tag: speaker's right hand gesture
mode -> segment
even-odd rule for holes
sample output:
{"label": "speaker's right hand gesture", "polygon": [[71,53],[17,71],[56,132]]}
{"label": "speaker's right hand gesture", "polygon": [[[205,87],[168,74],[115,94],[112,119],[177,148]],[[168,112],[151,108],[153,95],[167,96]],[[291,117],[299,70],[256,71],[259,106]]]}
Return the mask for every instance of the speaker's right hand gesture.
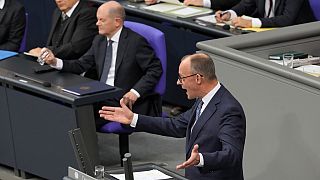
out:
{"label": "speaker's right hand gesture", "polygon": [[99,110],[100,117],[110,121],[118,122],[124,124],[131,124],[133,117],[134,114],[133,113],[125,104],[122,98],[120,101],[120,106],[122,107],[117,107],[103,106],[101,110]]}

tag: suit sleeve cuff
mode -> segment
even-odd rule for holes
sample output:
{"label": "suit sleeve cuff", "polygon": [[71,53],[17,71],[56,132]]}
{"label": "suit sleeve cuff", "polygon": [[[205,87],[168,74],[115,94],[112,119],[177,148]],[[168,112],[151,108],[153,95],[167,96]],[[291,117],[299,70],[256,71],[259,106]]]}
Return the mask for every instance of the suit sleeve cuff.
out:
{"label": "suit sleeve cuff", "polygon": [[54,65],[50,65],[51,67],[56,69],[61,70],[63,67],[63,61],[61,59],[57,58],[56,57],[56,62],[57,60],[55,67]]}
{"label": "suit sleeve cuff", "polygon": [[252,27],[255,28],[260,28],[262,25],[262,23],[260,19],[258,18],[252,18]]}
{"label": "suit sleeve cuff", "polygon": [[233,10],[226,10],[230,13],[231,17],[230,15],[230,20],[235,19],[237,17],[237,13]]}
{"label": "suit sleeve cuff", "polygon": [[209,0],[203,0],[203,6],[209,8],[211,8],[211,1]]}
{"label": "suit sleeve cuff", "polygon": [[196,167],[203,167],[204,166],[204,162],[203,155],[200,153],[199,152],[200,160],[199,164],[196,165]]}
{"label": "suit sleeve cuff", "polygon": [[132,120],[130,124],[131,127],[135,128],[138,120],[138,114],[134,113],[133,119]]}
{"label": "suit sleeve cuff", "polygon": [[140,98],[140,94],[134,89],[132,89],[129,91],[133,93],[139,98]]}

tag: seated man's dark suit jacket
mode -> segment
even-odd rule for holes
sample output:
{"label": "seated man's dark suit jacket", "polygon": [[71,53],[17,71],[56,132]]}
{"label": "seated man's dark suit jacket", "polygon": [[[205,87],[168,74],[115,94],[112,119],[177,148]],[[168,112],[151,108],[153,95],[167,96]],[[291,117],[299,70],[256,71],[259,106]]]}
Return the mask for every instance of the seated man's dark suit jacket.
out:
{"label": "seated man's dark suit jacket", "polygon": [[96,17],[96,8],[90,7],[82,0],[80,0],[78,5],[73,12],[71,16],[66,20],[66,24],[62,31],[62,35],[59,40],[58,46],[53,46],[53,38],[54,34],[59,34],[56,29],[60,24],[62,19],[61,16],[61,12],[57,7],[52,16],[52,24],[46,46],[48,48],[54,53],[56,57],[63,59],[76,59],[81,57],[90,47],[94,37],[99,33],[95,24],[97,20]]}
{"label": "seated man's dark suit jacket", "polygon": [[[160,96],[154,93],[153,90],[156,84],[157,84],[162,73],[162,68],[160,60],[156,56],[153,50],[146,40],[140,35],[127,28],[123,27],[119,40],[116,63],[114,85],[115,86],[123,89],[123,93],[130,91],[133,87],[141,96],[135,103],[133,107],[134,112],[155,116],[160,115],[161,107]],[[98,35],[93,40],[91,48],[78,60],[71,60],[63,61],[63,67],[62,71],[66,71],[79,74],[93,67],[95,67],[97,71],[98,77],[101,77],[103,69],[106,51],[107,41],[106,37]],[[119,105],[119,102],[122,96],[106,102],[105,105]],[[101,105],[97,108],[101,109]]]}
{"label": "seated man's dark suit jacket", "polygon": [[186,137],[186,159],[188,159],[195,144],[199,144],[199,152],[202,153],[204,160],[204,167],[190,167],[185,169],[186,178],[193,180],[243,180],[243,172],[242,163],[245,140],[246,128],[246,119],[242,108],[239,103],[224,86],[221,85],[221,87],[210,101],[209,103],[202,113],[194,127],[192,133],[189,133],[195,118],[195,113],[199,100],[195,102],[192,108],[184,113],[175,118],[151,118],[143,115],[139,115],[136,127],[136,131],[142,131],[161,135],[181,138]]}
{"label": "seated man's dark suit jacket", "polygon": [[[312,11],[309,4],[308,0],[275,0],[275,17],[269,18],[264,18],[265,12],[265,0],[243,0],[231,9],[236,12],[238,16],[247,15],[255,17],[260,19],[262,23],[262,27],[280,27],[287,26],[315,21]],[[252,12],[256,12],[253,15]]]}
{"label": "seated man's dark suit jacket", "polygon": [[231,8],[236,5],[236,4],[240,2],[240,0],[211,0],[211,9],[216,10],[227,10]]}
{"label": "seated man's dark suit jacket", "polygon": [[4,50],[17,51],[19,50],[21,42],[23,38],[25,29],[26,22],[25,13],[24,7],[18,2],[15,0],[6,0],[4,6],[2,10],[0,10],[0,49]]}

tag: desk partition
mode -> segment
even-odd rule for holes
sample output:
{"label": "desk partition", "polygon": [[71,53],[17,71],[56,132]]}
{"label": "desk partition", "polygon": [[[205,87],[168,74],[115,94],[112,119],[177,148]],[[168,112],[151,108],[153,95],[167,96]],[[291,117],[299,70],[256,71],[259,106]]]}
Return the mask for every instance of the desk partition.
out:
{"label": "desk partition", "polygon": [[8,107],[7,101],[5,84],[3,82],[3,75],[2,77],[3,72],[0,72],[0,116],[1,114],[0,123],[0,142],[1,146],[0,151],[0,164],[4,164],[11,167],[15,167],[15,160],[13,144],[12,138],[11,127],[11,123],[10,123]]}
{"label": "desk partition", "polygon": [[315,56],[320,56],[320,22],[306,24],[283,28],[267,32],[256,33],[202,42],[198,43],[197,47],[211,56],[215,62],[217,75],[220,82],[225,85],[240,102],[243,106],[247,119],[247,135],[244,156],[244,174],[246,180],[267,180],[271,179],[298,180],[302,179],[315,180],[320,179],[319,169],[320,165],[320,143],[318,143],[320,122],[320,78],[312,76],[302,72],[267,61],[268,55],[281,52],[292,51],[296,51],[308,53]]}
{"label": "desk partition", "polygon": [[[8,148],[1,148],[0,152],[0,163],[5,164],[21,171],[23,176],[27,172],[44,178],[53,180],[60,179],[65,175],[68,166],[78,167],[68,134],[69,129],[81,128],[89,155],[93,166],[99,163],[98,151],[93,108],[92,104],[120,94],[119,89],[80,97],[63,92],[61,88],[91,81],[93,81],[77,75],[57,71],[40,74],[35,74],[32,68],[41,65],[31,60],[26,60],[22,54],[20,57],[14,57],[0,61],[0,70],[1,74],[0,83],[0,95],[1,99],[0,104],[1,119],[0,124],[0,143]],[[45,87],[37,81],[46,82],[51,82],[52,87]],[[26,79],[22,77],[17,77],[15,73],[32,78]]]}

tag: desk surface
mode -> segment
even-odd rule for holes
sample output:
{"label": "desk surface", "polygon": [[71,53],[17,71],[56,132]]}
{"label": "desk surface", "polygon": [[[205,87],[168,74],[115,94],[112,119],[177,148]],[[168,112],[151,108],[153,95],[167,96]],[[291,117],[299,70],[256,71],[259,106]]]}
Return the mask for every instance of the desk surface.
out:
{"label": "desk surface", "polygon": [[[45,96],[53,97],[55,98],[74,105],[79,105],[90,104],[94,102],[98,99],[103,100],[109,97],[114,96],[119,94],[120,90],[117,88],[111,91],[102,92],[91,95],[83,96],[78,96],[67,93],[61,90],[62,88],[67,86],[71,86],[92,81],[91,79],[85,78],[78,75],[69,73],[65,73],[57,71],[48,72],[41,74],[36,74],[32,68],[40,66],[33,58],[28,57],[24,55],[18,55],[20,56],[15,56],[8,59],[0,61],[0,66],[1,72],[0,77],[11,84],[13,84],[18,87],[22,87]],[[37,81],[42,82],[49,82],[53,85],[50,87],[45,87],[41,84],[36,82],[29,81],[26,83],[20,81],[21,77],[15,77],[16,73],[20,74],[24,76],[29,77]]]}
{"label": "desk surface", "polygon": [[[242,33],[242,31],[237,29],[224,30],[221,26],[211,25],[213,24],[200,25],[194,21],[195,17],[185,18],[178,18],[160,13],[149,11],[142,9],[142,7],[148,6],[144,4],[146,3],[135,3],[124,0],[120,0],[119,2],[123,5],[125,9],[127,14],[133,14],[136,16],[140,17],[154,21],[168,22],[171,23],[176,26],[182,28],[186,28],[190,30],[203,33],[206,35],[212,36],[216,38],[226,37],[234,35],[238,35]],[[100,4],[101,4],[107,1],[105,0],[89,0],[89,1]],[[205,15],[200,15],[203,16]]]}
{"label": "desk surface", "polygon": [[[177,180],[187,180],[186,178],[176,173],[169,170],[164,167],[162,167],[153,163],[147,163],[145,164],[133,165],[133,171],[136,172],[152,170],[153,169],[158,170],[163,173],[167,175],[173,177],[170,179]],[[124,172],[123,168],[116,168],[118,169],[113,169],[107,170],[107,173],[110,174],[119,174],[124,173]],[[113,180],[114,179],[116,180],[116,178],[109,178]]]}
{"label": "desk surface", "polygon": [[[35,74],[33,68],[40,65],[33,59],[29,59],[23,55],[20,55],[0,61],[0,109],[1,115],[0,128],[0,144],[6,144],[9,148],[2,148],[0,152],[0,162],[19,170],[37,175],[46,179],[60,179],[65,174],[65,170],[68,166],[72,166],[76,167],[76,161],[72,146],[67,132],[71,129],[80,128],[84,137],[85,145],[93,164],[98,164],[99,162],[97,139],[94,116],[93,104],[106,99],[119,95],[121,93],[120,89],[82,96],[77,96],[63,92],[60,88],[87,82],[92,80],[73,74],[54,71],[41,74]],[[43,82],[49,82],[53,85],[49,87],[42,86]],[[45,167],[42,162],[46,162]]]}

